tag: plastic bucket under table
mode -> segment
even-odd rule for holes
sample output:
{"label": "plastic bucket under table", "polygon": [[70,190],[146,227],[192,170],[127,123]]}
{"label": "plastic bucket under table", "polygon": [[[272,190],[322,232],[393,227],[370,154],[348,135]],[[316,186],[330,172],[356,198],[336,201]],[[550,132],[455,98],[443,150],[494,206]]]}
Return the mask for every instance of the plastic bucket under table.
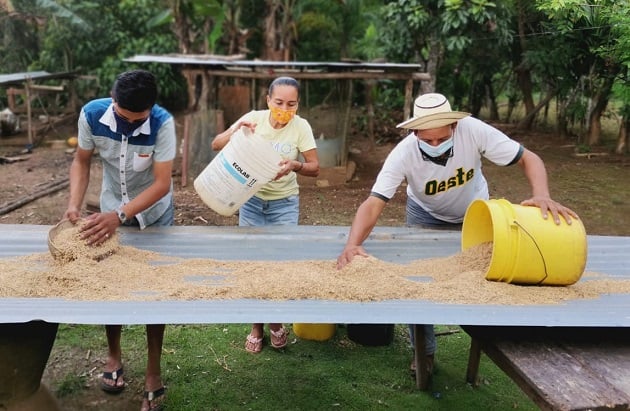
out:
{"label": "plastic bucket under table", "polygon": [[299,338],[307,340],[322,341],[328,340],[334,336],[336,331],[336,324],[314,323],[293,323],[293,331]]}
{"label": "plastic bucket under table", "polygon": [[587,253],[586,232],[580,219],[573,219],[570,225],[561,217],[561,225],[556,225],[550,214],[545,220],[539,208],[513,204],[503,198],[496,200],[476,200],[471,203],[465,214],[462,230],[462,250],[488,242],[492,242],[492,257],[484,278],[489,280],[520,284],[568,285],[576,283],[581,277],[585,268]]}
{"label": "plastic bucket under table", "polygon": [[394,336],[394,324],[347,324],[347,335],[349,339],[356,343],[367,346],[384,346],[389,345],[393,342]]}

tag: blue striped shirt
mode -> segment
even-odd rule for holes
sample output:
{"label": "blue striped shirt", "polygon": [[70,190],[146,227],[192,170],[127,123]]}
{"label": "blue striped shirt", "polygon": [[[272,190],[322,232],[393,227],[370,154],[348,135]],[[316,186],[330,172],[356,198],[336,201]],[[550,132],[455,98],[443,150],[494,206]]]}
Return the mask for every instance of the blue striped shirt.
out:
{"label": "blue striped shirt", "polygon": [[[129,202],[150,186],[154,182],[153,163],[174,160],[176,153],[176,137],[173,116],[157,104],[152,107],[149,118],[129,136],[118,133],[113,108],[112,98],[104,98],[91,101],[82,108],[78,123],[78,134],[79,146],[86,150],[97,150],[103,165],[103,176],[100,200],[101,211],[105,213]],[[167,194],[150,207],[135,216],[138,220],[141,229],[156,222],[172,204],[172,183],[171,188]]]}

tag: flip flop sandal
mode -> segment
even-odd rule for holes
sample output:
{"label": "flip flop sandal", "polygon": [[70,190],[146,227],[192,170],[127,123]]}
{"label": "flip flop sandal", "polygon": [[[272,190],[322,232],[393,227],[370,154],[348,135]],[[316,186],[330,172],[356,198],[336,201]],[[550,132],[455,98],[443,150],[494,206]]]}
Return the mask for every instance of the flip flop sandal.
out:
{"label": "flip flop sandal", "polygon": [[251,334],[250,333],[247,337],[246,341],[245,346],[246,351],[257,354],[261,352],[263,344],[263,338],[261,337],[259,338],[255,337]]}
{"label": "flip flop sandal", "polygon": [[[144,391],[143,398],[147,400],[149,404],[149,411],[163,411],[164,409],[163,403],[164,399],[164,395],[167,388],[163,386],[158,389],[153,391]],[[155,400],[156,404],[152,404]]]}
{"label": "flip flop sandal", "polygon": [[271,337],[270,338],[271,346],[276,349],[280,349],[286,347],[288,338],[288,331],[283,327],[276,331],[270,330]]}
{"label": "flip flop sandal", "polygon": [[[125,384],[119,385],[116,384],[119,378],[122,378],[123,374],[123,368],[121,367],[115,371],[109,372],[103,372],[101,378],[100,388],[104,391],[111,394],[117,394],[123,391],[125,387]],[[104,381],[107,380],[112,380],[116,382],[112,385]]]}

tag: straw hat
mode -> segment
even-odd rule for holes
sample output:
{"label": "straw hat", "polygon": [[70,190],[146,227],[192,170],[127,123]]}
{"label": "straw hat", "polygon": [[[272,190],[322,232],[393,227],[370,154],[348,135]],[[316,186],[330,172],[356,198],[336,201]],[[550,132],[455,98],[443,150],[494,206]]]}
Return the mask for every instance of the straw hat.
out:
{"label": "straw hat", "polygon": [[397,125],[398,128],[421,130],[439,128],[454,123],[458,120],[471,115],[470,113],[454,111],[451,110],[451,106],[446,97],[438,93],[428,93],[418,97],[414,103],[414,110],[413,117]]}

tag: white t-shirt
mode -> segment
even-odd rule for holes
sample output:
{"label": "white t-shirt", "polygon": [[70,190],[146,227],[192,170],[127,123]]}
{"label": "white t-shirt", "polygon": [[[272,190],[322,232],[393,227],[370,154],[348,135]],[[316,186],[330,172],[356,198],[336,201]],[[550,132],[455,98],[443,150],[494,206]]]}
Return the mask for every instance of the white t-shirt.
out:
{"label": "white t-shirt", "polygon": [[452,223],[461,223],[468,206],[474,199],[485,199],[489,197],[487,182],[481,171],[483,157],[498,165],[509,165],[522,153],[521,145],[493,127],[473,117],[468,117],[458,121],[454,134],[453,156],[449,159],[444,167],[423,158],[419,148],[417,137],[412,133],[402,140],[388,155],[372,189],[373,195],[390,200],[403,180],[407,179],[407,194],[411,200],[418,204],[435,218]]}

